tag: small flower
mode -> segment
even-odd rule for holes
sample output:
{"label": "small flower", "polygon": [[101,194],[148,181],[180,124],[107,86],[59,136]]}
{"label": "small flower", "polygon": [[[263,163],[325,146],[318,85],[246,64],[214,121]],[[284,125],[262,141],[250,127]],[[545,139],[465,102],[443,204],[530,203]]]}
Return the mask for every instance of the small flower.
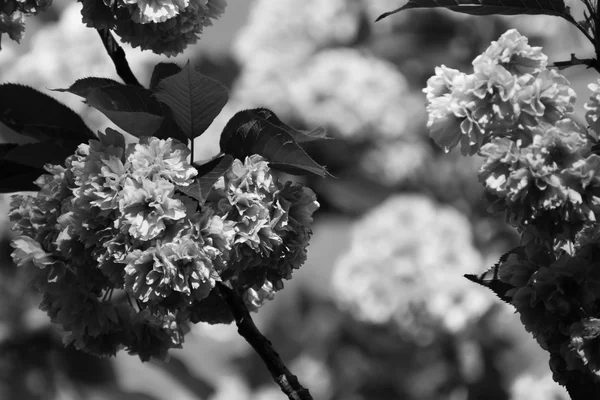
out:
{"label": "small flower", "polygon": [[144,179],[140,182],[128,177],[119,196],[119,207],[122,217],[115,222],[115,227],[137,239],[147,241],[156,237],[163,232],[170,222],[180,220],[186,216],[186,209],[184,204],[174,197],[175,185],[163,179],[152,180]]}
{"label": "small flower", "polygon": [[596,133],[600,133],[600,109],[600,85],[592,83],[587,86],[593,93],[588,102],[584,104],[584,107],[587,111],[585,115],[586,120],[589,125]]}
{"label": "small flower", "polygon": [[193,177],[197,175],[197,170],[187,162],[187,157],[191,154],[187,146],[171,138],[165,140],[152,137],[143,137],[138,144],[136,144],[133,151],[129,153],[126,160],[130,163],[135,175],[142,178],[152,180],[156,177],[166,179],[176,185],[186,186],[190,184]]}
{"label": "small flower", "polygon": [[546,69],[547,63],[547,56],[542,53],[542,48],[529,46],[527,37],[523,36],[515,29],[510,29],[501,36],[497,41],[493,41],[486,51],[479,56],[473,61],[473,65],[476,72],[486,64],[500,65],[513,75],[522,75],[527,74],[534,75]]}
{"label": "small flower", "polygon": [[143,0],[123,0],[124,5],[125,4],[134,6],[132,12],[132,21],[140,24],[144,24],[152,22],[156,23],[163,22],[178,15],[180,11],[186,8],[189,4],[189,0],[151,0],[147,1]]}

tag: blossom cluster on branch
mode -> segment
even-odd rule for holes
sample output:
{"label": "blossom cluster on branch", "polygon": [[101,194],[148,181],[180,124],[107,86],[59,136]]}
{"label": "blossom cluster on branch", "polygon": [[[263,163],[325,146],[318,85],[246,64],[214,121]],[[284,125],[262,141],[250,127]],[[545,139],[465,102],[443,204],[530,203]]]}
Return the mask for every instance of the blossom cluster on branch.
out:
{"label": "blossom cluster on branch", "polygon": [[515,306],[526,329],[532,333],[541,347],[548,351],[554,380],[564,385],[582,381],[580,376],[588,376],[597,383],[600,372],[597,345],[600,334],[600,311],[597,306],[599,246],[600,192],[598,142],[598,85],[589,85],[594,94],[586,105],[588,128],[577,122],[572,114],[576,96],[568,81],[554,69],[548,69],[547,58],[539,47],[530,47],[526,38],[513,29],[508,31],[473,61],[474,73],[470,75],[443,66],[436,68],[436,75],[429,79],[425,92],[428,100],[429,126],[433,140],[447,151],[459,145],[463,155],[479,154],[485,160],[479,171],[479,179],[485,188],[484,197],[491,211],[504,212],[507,221],[522,233],[522,245],[504,255],[492,270],[494,279],[482,274],[479,282],[491,288],[503,299]]}
{"label": "blossom cluster on branch", "polygon": [[156,53],[171,56],[181,53],[188,45],[196,43],[204,27],[212,26],[212,20],[218,18],[222,15],[227,4],[225,0],[163,0],[159,1],[133,0],[120,0],[113,2],[106,2],[102,0],[81,0],[83,7],[82,11],[83,21],[87,26],[102,29],[113,29],[122,39],[133,47],[139,47],[143,50],[151,50]]}
{"label": "blossom cluster on branch", "polygon": [[15,262],[28,270],[32,284],[43,294],[42,309],[67,332],[64,340],[80,349],[99,355],[113,355],[123,347],[145,360],[151,357],[164,357],[169,348],[180,347],[190,322],[230,322],[233,318],[226,304],[213,288],[219,280],[235,290],[252,310],[256,310],[283,287],[282,279],[291,279],[292,270],[300,267],[305,260],[313,213],[319,206],[312,191],[299,184],[281,183],[271,171],[266,160],[257,154],[234,162],[230,168],[216,181],[206,202],[201,204],[180,190],[191,185],[198,172],[187,160],[190,152],[186,146],[174,139],[142,137],[138,143],[128,144],[119,132],[109,129],[97,139],[79,146],[76,152],[66,160],[65,166],[47,165],[48,174],[42,176],[35,182],[41,189],[36,197],[19,195],[12,198],[10,217],[16,230],[22,234],[13,241]]}

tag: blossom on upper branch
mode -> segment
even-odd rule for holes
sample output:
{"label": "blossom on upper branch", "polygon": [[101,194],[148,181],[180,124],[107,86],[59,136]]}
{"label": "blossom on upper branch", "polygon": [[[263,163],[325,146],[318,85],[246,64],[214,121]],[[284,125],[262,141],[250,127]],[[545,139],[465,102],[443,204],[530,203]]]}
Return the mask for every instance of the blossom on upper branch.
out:
{"label": "blossom on upper branch", "polygon": [[495,136],[510,136],[521,126],[532,126],[542,122],[554,123],[572,112],[576,98],[575,93],[565,78],[554,70],[546,70],[547,57],[541,52],[541,48],[528,46],[526,38],[513,29],[506,32],[481,55],[473,61],[474,73],[469,75],[444,66],[435,68],[436,75],[430,78],[424,91],[427,95],[429,119],[428,124],[433,139],[441,147],[448,151],[460,144],[462,154],[472,155]]}
{"label": "blossom on upper branch", "polygon": [[223,14],[226,4],[226,0],[118,0],[113,7],[103,14],[96,9],[105,5],[98,5],[98,0],[83,0],[83,21],[88,27],[114,29],[116,34],[133,47],[139,47],[143,50],[149,49],[156,53],[171,56],[181,53],[188,45],[196,43],[204,27],[212,26],[212,19],[218,18]]}

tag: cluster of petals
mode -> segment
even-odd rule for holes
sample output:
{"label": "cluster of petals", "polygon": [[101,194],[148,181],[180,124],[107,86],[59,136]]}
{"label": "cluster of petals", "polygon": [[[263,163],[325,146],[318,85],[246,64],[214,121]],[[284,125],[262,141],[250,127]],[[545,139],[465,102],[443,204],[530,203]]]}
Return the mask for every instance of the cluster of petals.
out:
{"label": "cluster of petals", "polygon": [[91,27],[113,29],[122,39],[133,47],[139,47],[143,50],[149,49],[156,53],[171,56],[181,53],[188,45],[196,43],[205,26],[212,26],[212,20],[220,17],[223,13],[226,6],[226,0],[118,0],[115,6],[102,15],[97,10],[96,0],[84,0],[82,12],[84,23]]}
{"label": "cluster of petals", "polygon": [[555,379],[560,383],[568,371],[579,371],[600,377],[600,361],[597,350],[597,344],[600,337],[600,308],[598,307],[600,280],[597,270],[597,262],[600,256],[600,247],[597,242],[578,247],[572,254],[564,251],[555,256],[546,246],[532,241],[525,246],[514,249],[502,258],[496,266],[499,280],[511,288],[505,294],[516,308],[526,329],[533,334],[540,346],[551,353],[551,364]]}
{"label": "cluster of petals", "polygon": [[476,268],[482,263],[481,255],[474,247],[471,226],[467,218],[455,209],[448,207],[441,207],[423,195],[399,195],[389,199],[367,214],[353,227],[349,251],[336,261],[333,276],[333,287],[337,302],[341,308],[349,311],[357,320],[379,325],[387,325],[393,327],[399,335],[412,342],[429,343],[442,333],[455,333],[462,330],[491,308],[495,300],[481,288],[470,284],[460,275]]}
{"label": "cluster of petals", "polygon": [[283,287],[281,280],[291,278],[291,272],[305,261],[313,213],[318,207],[314,193],[302,185],[279,182],[262,157],[254,155],[244,161],[236,160],[228,171],[214,185],[210,199],[204,205],[183,193],[193,181],[198,172],[187,160],[190,153],[186,146],[174,139],[143,137],[136,143],[126,144],[124,136],[109,128],[96,139],[81,145],[65,162],[65,166],[46,166],[48,172],[36,181],[41,190],[36,196],[13,196],[10,218],[20,235],[14,240],[12,257],[18,265],[26,269],[32,283],[43,295],[41,308],[66,331],[65,341],[83,350],[100,355],[112,355],[124,347],[144,360],[154,357],[163,358],[169,348],[181,347],[190,322],[231,322],[231,315],[226,305],[213,289],[219,280],[237,292],[251,310],[256,310]]}
{"label": "cluster of petals", "polygon": [[554,232],[554,236],[567,240],[573,240],[575,235],[586,223],[597,221],[600,216],[600,199],[599,194],[600,180],[596,172],[600,166],[600,156],[591,152],[596,139],[589,135],[584,127],[567,118],[552,124],[541,122],[537,125],[518,131],[518,141],[508,137],[496,137],[482,147],[479,154],[486,158],[479,171],[479,179],[485,186],[485,196],[493,211],[505,211],[507,221],[524,231],[529,226],[537,226],[541,232],[553,225],[561,226],[562,232]]}
{"label": "cluster of petals", "polygon": [[235,159],[229,171],[215,183],[206,203],[211,208],[228,223],[232,224],[234,233],[230,239],[231,247],[228,265],[230,280],[234,288],[254,290],[253,301],[256,309],[256,299],[266,299],[270,296],[260,295],[266,291],[279,290],[283,287],[282,279],[291,279],[292,271],[300,267],[306,259],[306,250],[312,232],[310,228],[313,213],[320,207],[313,191],[300,184],[280,183],[269,167],[267,160],[258,155],[252,155],[243,161]]}
{"label": "cluster of petals", "polygon": [[427,86],[424,90],[427,98],[428,123],[433,141],[447,151],[459,145],[463,154],[473,155],[495,136],[510,135],[518,126],[532,126],[541,121],[553,123],[572,112],[576,97],[567,80],[557,71],[547,69],[547,58],[541,51],[541,47],[532,47],[527,44],[527,39],[513,29],[506,32],[483,53],[473,61],[474,73],[468,74],[443,66],[435,68],[436,74],[428,80]]}

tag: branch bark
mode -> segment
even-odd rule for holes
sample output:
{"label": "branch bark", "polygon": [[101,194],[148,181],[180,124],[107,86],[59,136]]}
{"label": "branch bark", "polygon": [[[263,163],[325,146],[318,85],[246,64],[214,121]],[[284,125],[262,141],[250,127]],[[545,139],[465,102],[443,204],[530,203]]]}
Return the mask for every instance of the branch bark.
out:
{"label": "branch bark", "polygon": [[238,332],[255,350],[259,355],[267,367],[275,381],[290,400],[313,400],[309,391],[300,384],[296,376],[289,371],[278,354],[274,349],[270,341],[258,330],[251,317],[248,310],[240,296],[231,289],[218,281],[216,288],[231,310],[233,314],[238,328]]}
{"label": "branch bark", "polygon": [[139,82],[131,70],[126,58],[125,53],[112,35],[109,29],[98,28],[97,31],[107,52],[114,64],[118,75],[124,82],[126,84],[143,87]]}

